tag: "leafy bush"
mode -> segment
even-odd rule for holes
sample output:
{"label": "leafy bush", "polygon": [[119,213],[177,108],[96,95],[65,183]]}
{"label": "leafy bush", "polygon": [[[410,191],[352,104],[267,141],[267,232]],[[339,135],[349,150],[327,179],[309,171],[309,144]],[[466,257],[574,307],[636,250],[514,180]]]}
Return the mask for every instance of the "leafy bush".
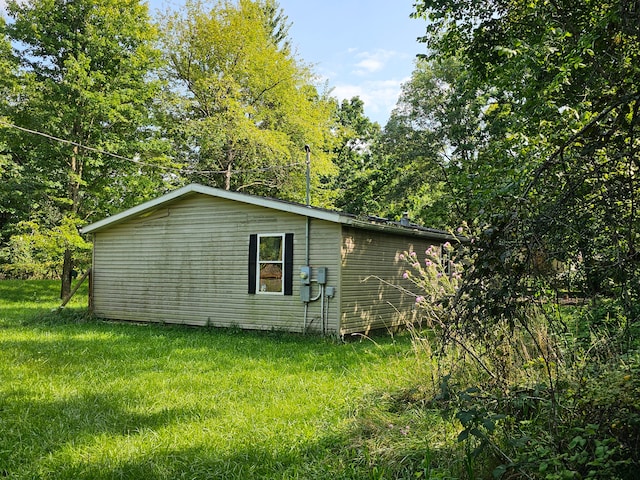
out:
{"label": "leafy bush", "polygon": [[424,260],[415,252],[404,253],[409,267],[405,275],[415,286],[416,301],[426,330],[413,329],[414,344],[434,365],[434,376],[423,390],[422,404],[429,408],[436,408],[460,424],[457,435],[468,478],[487,476],[490,471],[495,478],[538,478],[548,480],[583,478],[598,479],[634,479],[640,462],[640,350],[637,340],[637,318],[617,299],[601,299],[588,306],[561,307],[543,295],[504,298],[509,308],[492,317],[470,315],[474,304],[484,300],[469,297],[459,275],[473,263],[470,249],[462,245],[455,249],[447,244],[447,265],[433,256],[433,248],[426,251]]}
{"label": "leafy bush", "polygon": [[20,222],[17,227],[18,233],[11,236],[6,246],[0,250],[0,272],[9,278],[22,279],[44,279],[59,278],[62,270],[63,257],[65,249],[72,249],[76,254],[76,268],[86,268],[90,263],[91,244],[87,242],[79,235],[76,222],[68,217],[64,217],[59,226],[51,228],[45,228],[35,221]]}

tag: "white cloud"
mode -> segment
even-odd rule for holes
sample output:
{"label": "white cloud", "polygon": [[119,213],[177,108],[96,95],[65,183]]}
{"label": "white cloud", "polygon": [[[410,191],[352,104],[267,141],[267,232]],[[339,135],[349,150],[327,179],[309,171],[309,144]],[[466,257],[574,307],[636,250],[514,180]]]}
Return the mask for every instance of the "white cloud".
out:
{"label": "white cloud", "polygon": [[401,89],[401,85],[406,82],[409,78],[396,79],[368,81],[358,84],[340,84],[335,86],[331,94],[336,97],[341,101],[344,99],[350,99],[357,96],[364,101],[365,114],[373,121],[378,121],[383,127],[388,119],[390,113],[396,105]]}
{"label": "white cloud", "polygon": [[386,64],[382,60],[375,58],[367,58],[362,60],[355,65],[357,68],[354,73],[362,75],[382,70]]}
{"label": "white cloud", "polygon": [[391,59],[398,55],[397,53],[389,50],[378,49],[372,52],[362,52],[356,55],[356,58],[360,60],[355,65],[356,69],[352,72],[358,75],[368,75],[383,70]]}

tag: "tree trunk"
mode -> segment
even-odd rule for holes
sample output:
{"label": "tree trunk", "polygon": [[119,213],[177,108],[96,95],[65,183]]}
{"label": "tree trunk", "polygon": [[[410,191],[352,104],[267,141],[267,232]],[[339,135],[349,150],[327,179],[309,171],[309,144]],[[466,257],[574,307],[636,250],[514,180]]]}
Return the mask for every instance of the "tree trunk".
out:
{"label": "tree trunk", "polygon": [[230,190],[231,185],[232,167],[232,163],[230,162],[227,167],[227,169],[225,175],[225,190]]}
{"label": "tree trunk", "polygon": [[224,152],[226,166],[225,177],[225,190],[231,190],[231,181],[233,173],[234,160],[235,156],[233,146],[229,144],[225,148],[225,154]]}
{"label": "tree trunk", "polygon": [[[79,200],[80,180],[82,173],[82,164],[78,157],[78,147],[74,146],[70,161],[70,169],[68,191],[68,195],[71,202],[71,214],[76,215],[79,209]],[[63,266],[61,281],[61,291],[60,298],[64,299],[70,294],[73,274],[73,253],[70,248],[66,248],[64,253]],[[79,130],[79,126],[75,130]]]}

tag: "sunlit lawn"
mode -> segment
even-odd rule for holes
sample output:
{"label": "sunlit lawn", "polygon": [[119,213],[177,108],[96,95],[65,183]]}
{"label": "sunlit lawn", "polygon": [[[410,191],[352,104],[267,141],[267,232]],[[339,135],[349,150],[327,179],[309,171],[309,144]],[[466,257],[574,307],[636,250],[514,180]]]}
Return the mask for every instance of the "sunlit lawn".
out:
{"label": "sunlit lawn", "polygon": [[51,313],[57,302],[58,283],[0,281],[0,476],[7,478],[120,478],[153,479],[194,478],[312,478],[349,478],[346,468],[328,460],[331,449],[337,447],[343,427],[367,396],[403,382],[403,374],[415,368],[409,339],[384,336],[346,344],[333,340],[280,333],[255,333],[229,330],[106,322],[88,319],[81,306],[87,302],[84,290],[61,315]]}

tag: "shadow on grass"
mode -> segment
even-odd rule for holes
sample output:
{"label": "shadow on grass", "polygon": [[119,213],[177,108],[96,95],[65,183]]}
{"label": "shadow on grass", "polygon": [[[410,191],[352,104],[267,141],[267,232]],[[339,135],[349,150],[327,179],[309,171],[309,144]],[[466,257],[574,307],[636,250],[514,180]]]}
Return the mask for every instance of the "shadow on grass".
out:
{"label": "shadow on grass", "polygon": [[[49,317],[45,323],[21,326],[15,338],[0,333],[1,358],[9,359],[14,381],[0,389],[0,425],[5,433],[0,442],[0,462],[7,477],[14,478],[98,479],[251,478],[365,478],[371,466],[360,449],[349,450],[350,441],[327,433],[304,445],[274,445],[261,439],[259,433],[245,433],[244,444],[230,452],[195,443],[192,448],[169,448],[165,446],[148,445],[131,457],[106,448],[102,452],[93,448],[104,434],[115,445],[128,442],[127,437],[147,434],[152,437],[163,428],[184,423],[226,425],[219,416],[232,414],[228,407],[217,410],[213,400],[180,407],[171,404],[154,390],[142,391],[135,385],[151,376],[188,395],[191,383],[200,384],[213,376],[237,377],[237,366],[258,371],[266,364],[266,370],[279,370],[281,375],[308,374],[322,370],[336,381],[342,381],[344,370],[373,368],[397,354],[396,350],[369,343],[343,345],[321,339],[278,333],[263,333],[190,328],[174,326],[124,324],[98,321],[55,323]],[[28,370],[40,383],[35,388],[23,370]],[[236,388],[250,388],[256,382],[250,379]],[[116,390],[100,392],[113,384],[118,385]],[[25,374],[25,384],[15,382]],[[82,454],[84,446],[94,453]],[[265,405],[273,400],[266,394]],[[90,376],[77,384],[75,379]],[[237,379],[244,381],[243,373]]]}
{"label": "shadow on grass", "polygon": [[[352,341],[345,345],[339,343],[334,339],[328,339],[313,335],[304,335],[280,332],[246,331],[234,329],[105,321],[91,317],[86,308],[68,307],[59,311],[54,308],[60,303],[55,296],[58,291],[58,281],[19,281],[6,280],[0,282],[0,327],[20,325],[27,328],[45,329],[68,336],[70,340],[82,336],[85,340],[95,334],[97,340],[94,345],[87,345],[84,339],[76,348],[103,351],[105,334],[119,340],[110,348],[128,348],[133,356],[140,352],[152,353],[159,348],[174,354],[176,349],[198,349],[200,353],[219,357],[223,355],[238,357],[245,360],[284,362],[289,370],[319,370],[338,371],[356,366],[363,361],[373,362],[404,354],[410,341],[408,337],[391,338],[387,335],[378,335],[372,338],[363,337],[358,341]],[[82,298],[86,297],[85,284],[78,294]],[[85,356],[79,356],[77,362],[86,362]],[[74,348],[72,343],[64,347],[70,349]]]}
{"label": "shadow on grass", "polygon": [[[142,358],[146,361],[155,356],[219,362],[227,358],[239,361],[272,362],[275,367],[279,366],[288,373],[299,371],[341,371],[361,365],[365,362],[375,363],[406,355],[410,341],[409,336],[394,338],[382,336],[375,339],[345,344],[321,337],[279,332],[244,331],[232,329],[105,321],[91,317],[85,309],[66,309],[59,311],[38,312],[22,322],[23,328],[46,329],[50,334],[47,340],[16,340],[13,345],[0,338],[3,347],[19,349],[24,352],[35,351],[47,351],[52,355],[51,362],[62,351],[85,353],[65,359],[66,362],[85,365],[93,359],[125,352],[131,359]],[[64,337],[54,344],[50,340],[57,335]]]}
{"label": "shadow on grass", "polygon": [[[26,322],[30,322],[34,319],[46,314],[60,305],[59,293],[60,285],[58,281],[48,280],[33,280],[29,281],[15,280],[0,280],[0,327],[6,327]],[[88,287],[85,281],[74,297],[72,303],[77,311],[77,305],[87,305],[87,291]]]}
{"label": "shadow on grass", "polygon": [[[130,400],[117,395],[90,393],[54,401],[34,399],[30,391],[23,389],[4,396],[0,401],[0,421],[2,425],[3,435],[0,441],[0,463],[4,468],[4,476],[16,475],[19,479],[21,474],[27,477],[34,475],[38,461],[68,445],[79,446],[86,442],[91,442],[102,435],[115,436],[126,436],[136,434],[146,430],[157,430],[168,425],[193,418],[196,414],[193,410],[181,408],[164,408],[156,412],[142,413],[130,410]],[[212,410],[206,413],[210,417],[216,413]],[[82,478],[94,478],[90,475]]]}
{"label": "shadow on grass", "polygon": [[291,450],[277,453],[257,446],[239,449],[232,454],[220,452],[203,446],[181,450],[164,450],[135,459],[114,463],[110,458],[93,463],[87,462],[59,465],[55,472],[55,479],[90,479],[95,480],[120,479],[150,480],[189,479],[220,479],[231,480],[293,478],[350,478],[342,476],[337,477],[330,472],[322,472],[321,476],[309,475],[308,465],[305,469],[304,476],[298,475],[309,458],[302,452]]}
{"label": "shadow on grass", "polygon": [[181,449],[158,448],[152,453],[140,455],[136,458],[118,461],[108,458],[97,461],[82,461],[55,465],[55,474],[50,477],[58,479],[99,480],[124,479],[166,480],[183,478],[239,480],[252,479],[285,479],[332,480],[338,478],[343,480],[436,478],[453,479],[459,477],[446,473],[453,465],[438,466],[431,462],[434,457],[452,458],[455,454],[449,446],[432,449],[423,442],[421,447],[394,459],[383,457],[362,447],[356,448],[351,445],[347,435],[328,434],[324,437],[294,447],[282,445],[280,449],[275,450],[254,445],[237,448],[232,451],[220,451],[204,445]]}

